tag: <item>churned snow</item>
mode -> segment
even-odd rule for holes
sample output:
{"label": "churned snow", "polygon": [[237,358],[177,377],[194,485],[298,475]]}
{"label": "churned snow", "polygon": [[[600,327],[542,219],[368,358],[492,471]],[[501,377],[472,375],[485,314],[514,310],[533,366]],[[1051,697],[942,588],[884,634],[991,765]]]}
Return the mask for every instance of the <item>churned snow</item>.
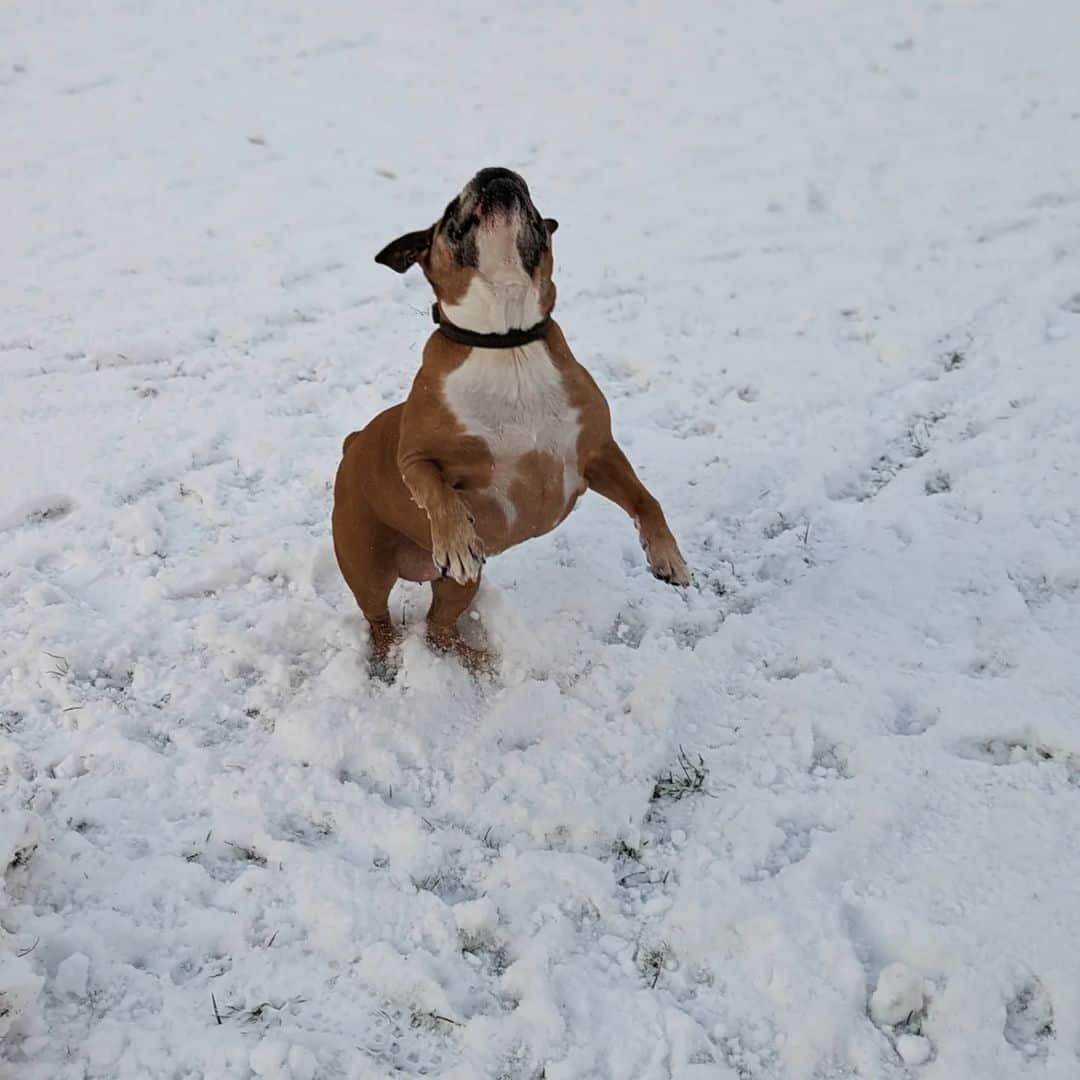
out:
{"label": "churned snow", "polygon": [[[1080,1076],[1080,23],[1072,0],[957,2],[444,5],[149,2],[8,4],[0,14],[0,861],[0,1071],[22,1080],[167,1077],[734,1080],[1010,1080]],[[394,611],[409,627],[396,684],[366,678],[366,629],[335,569],[329,538],[330,486],[344,435],[405,394],[429,330],[429,293],[418,272],[399,279],[371,259],[396,234],[427,225],[478,166],[521,170],[542,212],[554,216],[560,325],[609,398],[622,444],[664,506],[696,579],[683,593],[650,577],[631,522],[593,495],[555,533],[489,561],[477,608],[500,669],[482,682],[422,644],[423,587],[401,587]]]}

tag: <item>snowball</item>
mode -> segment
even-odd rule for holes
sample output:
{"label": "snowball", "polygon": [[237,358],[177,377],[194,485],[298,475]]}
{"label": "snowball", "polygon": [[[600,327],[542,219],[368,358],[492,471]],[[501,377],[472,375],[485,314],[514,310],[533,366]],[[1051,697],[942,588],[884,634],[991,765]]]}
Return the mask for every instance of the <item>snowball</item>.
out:
{"label": "snowball", "polygon": [[928,1039],[920,1035],[903,1034],[896,1040],[896,1048],[906,1065],[920,1065],[928,1061],[931,1055],[932,1047]]}
{"label": "snowball", "polygon": [[59,964],[53,983],[53,988],[56,993],[62,996],[82,999],[86,997],[90,962],[88,957],[82,953],[76,951]]}
{"label": "snowball", "polygon": [[905,964],[897,962],[887,966],[880,974],[876,988],[870,1000],[870,1014],[875,1023],[885,1026],[892,1026],[903,1022],[907,1017],[923,1008],[924,1000],[920,977]]}

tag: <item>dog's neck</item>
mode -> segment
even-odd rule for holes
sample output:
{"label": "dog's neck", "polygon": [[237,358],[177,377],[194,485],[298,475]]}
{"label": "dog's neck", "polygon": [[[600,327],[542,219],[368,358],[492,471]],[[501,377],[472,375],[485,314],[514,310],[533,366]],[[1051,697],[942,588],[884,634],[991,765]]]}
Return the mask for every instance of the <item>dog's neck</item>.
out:
{"label": "dog's neck", "polygon": [[446,319],[460,328],[483,334],[502,333],[516,329],[524,329],[534,326],[544,318],[540,291],[532,281],[494,281],[478,273],[473,275],[465,292],[455,303],[441,302],[440,306]]}

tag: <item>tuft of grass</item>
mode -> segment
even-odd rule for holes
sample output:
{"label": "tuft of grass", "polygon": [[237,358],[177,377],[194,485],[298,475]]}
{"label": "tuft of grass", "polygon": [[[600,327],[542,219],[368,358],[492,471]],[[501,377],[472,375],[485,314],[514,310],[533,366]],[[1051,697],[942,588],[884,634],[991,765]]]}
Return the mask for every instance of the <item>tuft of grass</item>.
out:
{"label": "tuft of grass", "polygon": [[937,470],[926,479],[924,485],[924,490],[927,495],[932,495],[946,493],[951,491],[951,481],[949,475],[941,470]]}
{"label": "tuft of grass", "polygon": [[34,951],[40,942],[40,937],[37,937],[31,946],[16,952],[16,956],[20,958],[27,956]]}
{"label": "tuft of grass", "polygon": [[634,958],[643,976],[649,983],[650,989],[655,988],[666,962],[670,948],[666,942],[661,942],[656,945],[645,948],[638,948]]}
{"label": "tuft of grass", "polygon": [[303,1004],[307,999],[303,997],[297,997],[277,1003],[264,1001],[250,1009],[241,1011],[241,1021],[249,1024],[260,1022],[264,1018],[268,1010],[279,1012],[289,1006]]}
{"label": "tuft of grass", "polygon": [[235,1019],[242,1024],[254,1024],[267,1019],[270,1012],[280,1012],[288,1008],[306,1003],[307,999],[302,996],[284,999],[278,1002],[265,1000],[250,1008],[245,1008],[239,1005],[225,1006],[224,1014],[219,1007],[215,996],[212,992],[211,997],[214,1015],[218,1025],[222,1025],[224,1019]]}
{"label": "tuft of grass", "polygon": [[35,843],[16,849],[7,869],[14,870],[27,865],[37,848],[37,844]]}
{"label": "tuft of grass", "polygon": [[704,786],[710,772],[699,752],[696,761],[689,757],[681,745],[675,764],[656,780],[651,798],[654,803],[661,800],[677,801],[689,795],[700,793],[710,795]]}
{"label": "tuft of grass", "polygon": [[254,849],[248,846],[234,843],[226,840],[225,844],[235,852],[235,856],[238,860],[245,861],[260,867],[266,867],[268,862],[267,858],[259,853]]}
{"label": "tuft of grass", "polygon": [[443,874],[439,871],[435,872],[418,879],[413,880],[414,887],[419,891],[436,893],[443,881]]}
{"label": "tuft of grass", "polygon": [[775,521],[769,523],[763,530],[762,536],[766,539],[774,539],[793,528],[794,524],[788,520],[782,512],[777,511]]}
{"label": "tuft of grass", "polygon": [[70,671],[70,662],[64,657],[44,650],[44,655],[48,656],[55,662],[55,666],[45,673],[50,676],[59,680],[65,678]]}
{"label": "tuft of grass", "polygon": [[431,1010],[429,1011],[413,1011],[410,1018],[410,1026],[415,1029],[437,1030],[440,1024],[448,1024],[454,1026],[461,1026],[460,1022]]}
{"label": "tuft of grass", "polygon": [[460,947],[462,955],[476,957],[492,974],[501,975],[507,970],[511,962],[511,958],[505,946],[495,941],[489,934],[470,934],[462,933],[460,937]]}
{"label": "tuft of grass", "polygon": [[641,851],[628,845],[623,839],[618,839],[612,845],[612,852],[617,858],[621,858],[636,862],[641,862]]}

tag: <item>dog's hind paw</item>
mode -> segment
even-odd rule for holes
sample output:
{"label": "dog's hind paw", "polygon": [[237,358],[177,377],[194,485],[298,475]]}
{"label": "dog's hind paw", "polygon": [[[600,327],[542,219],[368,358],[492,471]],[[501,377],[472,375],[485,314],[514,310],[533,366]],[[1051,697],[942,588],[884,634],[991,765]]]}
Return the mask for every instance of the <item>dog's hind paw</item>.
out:
{"label": "dog's hind paw", "polygon": [[393,656],[377,657],[373,656],[368,661],[368,674],[371,679],[391,686],[396,680],[400,665],[397,657]]}
{"label": "dog's hind paw", "polygon": [[369,624],[370,636],[370,648],[368,662],[368,671],[371,678],[387,684],[393,683],[396,677],[399,665],[397,646],[400,641],[400,635],[389,621],[380,620]]}
{"label": "dog's hind paw", "polygon": [[456,628],[452,628],[429,625],[427,632],[428,643],[435,650],[443,653],[456,655],[466,668],[475,675],[492,675],[496,668],[496,655],[490,650],[466,644]]}

